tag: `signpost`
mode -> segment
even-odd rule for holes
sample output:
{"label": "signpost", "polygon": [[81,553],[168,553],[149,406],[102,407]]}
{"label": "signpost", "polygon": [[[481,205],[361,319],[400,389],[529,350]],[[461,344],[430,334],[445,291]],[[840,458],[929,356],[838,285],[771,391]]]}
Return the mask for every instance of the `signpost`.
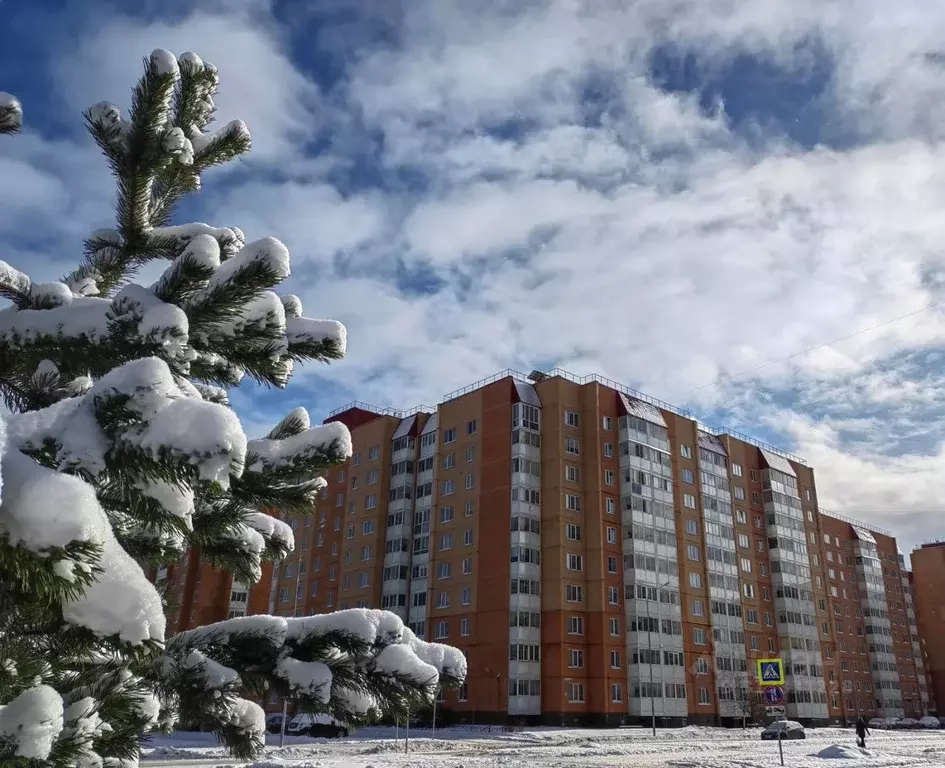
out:
{"label": "signpost", "polygon": [[[757,680],[759,685],[764,688],[765,715],[781,718],[786,717],[786,711],[784,705],[784,692],[782,687],[785,681],[784,666],[781,658],[757,659]],[[784,730],[779,730],[778,737],[780,764],[784,766],[782,739]]]}

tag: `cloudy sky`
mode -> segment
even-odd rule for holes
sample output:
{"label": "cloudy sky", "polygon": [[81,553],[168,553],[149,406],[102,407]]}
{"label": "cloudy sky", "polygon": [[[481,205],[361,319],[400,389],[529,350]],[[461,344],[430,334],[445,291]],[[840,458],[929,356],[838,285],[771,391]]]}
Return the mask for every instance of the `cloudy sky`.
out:
{"label": "cloudy sky", "polygon": [[945,6],[914,0],[863,0],[847,13],[831,0],[328,0],[271,4],[263,0],[146,0],[132,16],[129,3],[0,3],[0,87],[22,98],[28,129],[0,146],[0,257],[40,278],[57,277],[80,257],[82,237],[112,220],[113,190],[104,165],[81,127],[80,110],[102,99],[125,106],[142,57],[156,47],[197,52],[221,71],[220,119],[244,118],[255,138],[250,157],[204,178],[204,191],[181,210],[178,220],[240,226],[250,238],[277,235],[294,254],[290,288],[302,296],[308,315],[341,319],[349,329],[349,357],[334,366],[305,369],[284,392],[238,391],[233,399],[253,433],[298,403],[321,415],[353,398],[407,409],[506,368],[561,367],[577,374],[598,373],[692,410],[703,422],[744,432],[793,451],[815,466],[823,506],[893,530],[906,551],[930,536],[943,536],[945,292]]}

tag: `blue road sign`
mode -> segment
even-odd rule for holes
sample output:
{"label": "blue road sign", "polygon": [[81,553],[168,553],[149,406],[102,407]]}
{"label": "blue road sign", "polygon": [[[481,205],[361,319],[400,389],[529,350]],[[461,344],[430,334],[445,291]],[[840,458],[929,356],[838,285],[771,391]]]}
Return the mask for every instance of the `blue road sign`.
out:
{"label": "blue road sign", "polygon": [[760,686],[783,685],[785,681],[784,674],[784,667],[781,659],[777,658],[773,659],[761,659],[757,660],[757,678]]}
{"label": "blue road sign", "polygon": [[777,706],[783,704],[784,698],[784,690],[779,686],[770,686],[765,688],[763,695],[765,704],[769,706]]}

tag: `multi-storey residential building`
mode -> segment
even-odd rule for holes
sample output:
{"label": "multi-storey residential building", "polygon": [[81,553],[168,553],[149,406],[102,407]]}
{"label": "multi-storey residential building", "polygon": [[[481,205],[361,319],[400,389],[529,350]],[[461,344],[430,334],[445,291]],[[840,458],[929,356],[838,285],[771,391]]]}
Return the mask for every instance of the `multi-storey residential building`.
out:
{"label": "multi-storey residential building", "polygon": [[929,682],[930,709],[934,709],[936,702],[945,701],[945,539],[927,543],[911,552],[912,571],[910,580],[918,629],[918,642],[926,663],[927,678]]}
{"label": "multi-storey residential building", "polygon": [[596,376],[579,378],[557,370],[527,377],[510,370],[448,396],[436,407],[400,412],[353,403],[328,416],[349,426],[354,455],[332,472],[311,517],[296,522],[297,549],[244,597],[221,573],[205,599],[221,601],[215,617],[199,602],[193,621],[221,619],[240,608],[295,616],[364,605],[396,611],[419,636],[460,646],[470,659],[467,686],[444,697],[454,716],[479,722],[513,719],[559,723],[733,723],[759,716],[755,661],[778,656],[786,662],[786,715],[812,724],[854,719],[857,715],[920,714],[927,710],[921,654],[908,608],[908,577],[888,533],[819,510],[813,472],[801,459],[737,433],[708,429],[682,410]]}

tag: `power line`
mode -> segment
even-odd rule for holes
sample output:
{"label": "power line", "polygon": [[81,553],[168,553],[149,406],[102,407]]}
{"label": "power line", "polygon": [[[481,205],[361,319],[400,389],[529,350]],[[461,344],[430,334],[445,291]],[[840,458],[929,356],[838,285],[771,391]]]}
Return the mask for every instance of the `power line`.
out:
{"label": "power line", "polygon": [[804,355],[816,350],[830,346],[868,332],[887,326],[891,324],[945,305],[945,299],[921,308],[832,340],[818,344],[806,349],[794,353],[779,359],[769,361],[757,366],[720,377],[713,381],[670,396],[666,399],[671,400],[689,395],[697,391],[714,386],[725,381],[772,366]]}

